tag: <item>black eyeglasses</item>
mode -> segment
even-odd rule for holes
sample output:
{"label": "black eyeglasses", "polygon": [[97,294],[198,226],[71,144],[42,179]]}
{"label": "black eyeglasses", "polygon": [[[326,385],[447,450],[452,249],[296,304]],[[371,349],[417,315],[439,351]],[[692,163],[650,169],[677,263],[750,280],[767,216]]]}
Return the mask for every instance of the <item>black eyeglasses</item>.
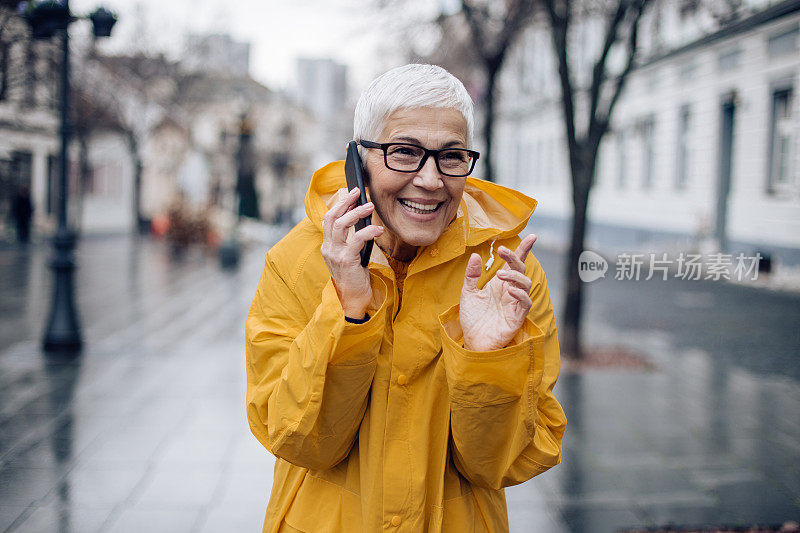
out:
{"label": "black eyeglasses", "polygon": [[366,148],[378,148],[383,150],[385,166],[394,171],[410,173],[419,171],[425,164],[429,156],[433,156],[438,170],[443,175],[453,177],[466,177],[471,173],[480,154],[476,151],[458,148],[448,148],[437,150],[430,150],[418,145],[407,143],[378,143],[370,141],[360,140],[359,144]]}

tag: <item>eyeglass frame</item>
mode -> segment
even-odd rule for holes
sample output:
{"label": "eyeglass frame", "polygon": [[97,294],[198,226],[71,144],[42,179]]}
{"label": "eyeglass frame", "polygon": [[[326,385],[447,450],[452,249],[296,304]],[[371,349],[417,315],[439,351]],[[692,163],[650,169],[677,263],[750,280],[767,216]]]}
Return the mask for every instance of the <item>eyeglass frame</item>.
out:
{"label": "eyeglass frame", "polygon": [[[387,169],[397,172],[410,173],[417,172],[423,168],[428,159],[432,154],[437,170],[444,176],[456,178],[466,178],[471,174],[480,155],[480,153],[476,151],[463,148],[446,148],[435,150],[426,148],[416,144],[403,142],[378,143],[373,141],[359,140],[358,143],[365,148],[377,148],[382,150],[384,155],[384,163]],[[388,148],[395,145],[408,146],[417,148],[422,150],[424,154],[420,161],[418,168],[411,170],[400,170],[389,167],[388,160]],[[465,174],[452,175],[442,170],[439,164],[439,154],[442,152],[451,151],[453,150],[467,152],[472,158],[471,166]]]}

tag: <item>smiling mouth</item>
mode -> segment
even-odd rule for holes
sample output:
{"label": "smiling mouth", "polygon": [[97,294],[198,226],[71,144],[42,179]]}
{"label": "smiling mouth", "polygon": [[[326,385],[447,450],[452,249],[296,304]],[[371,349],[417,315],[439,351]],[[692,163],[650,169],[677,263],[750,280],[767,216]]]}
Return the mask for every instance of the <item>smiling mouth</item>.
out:
{"label": "smiling mouth", "polygon": [[398,199],[399,203],[404,207],[410,211],[415,213],[422,214],[427,214],[432,213],[436,211],[442,206],[444,202],[440,202],[435,204],[422,204],[402,199]]}

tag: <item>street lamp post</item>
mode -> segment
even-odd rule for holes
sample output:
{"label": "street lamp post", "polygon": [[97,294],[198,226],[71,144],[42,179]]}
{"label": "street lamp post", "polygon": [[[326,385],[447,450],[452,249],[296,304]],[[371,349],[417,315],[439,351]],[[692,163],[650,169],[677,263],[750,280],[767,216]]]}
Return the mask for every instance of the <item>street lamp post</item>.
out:
{"label": "street lamp post", "polygon": [[[227,269],[233,269],[238,265],[240,254],[240,245],[238,239],[238,230],[242,215],[243,182],[248,171],[248,146],[251,133],[246,111],[242,111],[239,118],[238,133],[237,138],[238,142],[235,160],[236,164],[236,178],[233,184],[233,207],[234,221],[233,226],[219,248],[219,257],[222,268]],[[244,104],[238,106],[243,108]]]}
{"label": "street lamp post", "polygon": [[[69,0],[40,0],[28,2],[22,5],[22,13],[30,25],[34,39],[48,40],[56,33],[60,33],[62,38],[61,93],[60,111],[61,115],[60,137],[61,135],[58,211],[58,226],[53,240],[54,256],[51,265],[54,275],[51,309],[43,340],[43,346],[46,351],[78,351],[82,346],[82,337],[74,299],[74,277],[75,263],[73,258],[75,235],[68,226],[67,208],[68,204],[68,153],[71,131],[69,112],[70,88],[69,24],[75,20],[69,9]],[[92,21],[95,37],[108,37],[117,17],[105,8],[100,8],[87,17]]]}

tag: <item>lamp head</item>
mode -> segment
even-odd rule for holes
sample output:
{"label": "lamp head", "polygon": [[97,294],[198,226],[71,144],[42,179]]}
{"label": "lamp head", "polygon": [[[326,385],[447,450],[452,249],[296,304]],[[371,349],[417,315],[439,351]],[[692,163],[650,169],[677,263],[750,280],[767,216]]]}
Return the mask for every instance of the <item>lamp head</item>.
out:
{"label": "lamp head", "polygon": [[93,25],[93,33],[95,37],[109,37],[113,27],[117,21],[117,16],[106,8],[100,7],[90,14],[89,17]]}

